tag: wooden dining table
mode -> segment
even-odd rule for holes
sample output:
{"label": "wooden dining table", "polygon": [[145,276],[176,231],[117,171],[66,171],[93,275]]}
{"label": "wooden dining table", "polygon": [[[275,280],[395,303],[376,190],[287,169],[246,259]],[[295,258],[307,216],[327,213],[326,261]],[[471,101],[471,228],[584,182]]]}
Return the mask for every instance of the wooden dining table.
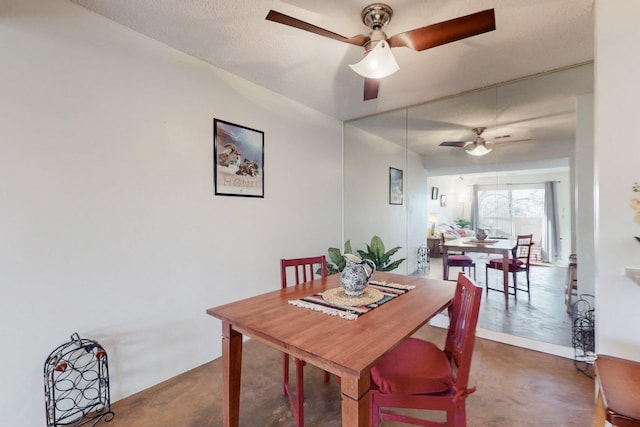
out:
{"label": "wooden dining table", "polygon": [[449,251],[475,252],[501,254],[503,258],[503,280],[505,300],[505,306],[508,310],[509,303],[508,280],[509,266],[508,262],[509,256],[517,244],[517,239],[487,239],[483,242],[470,237],[465,237],[456,239],[448,240],[441,244],[443,263],[443,279],[448,281],[448,269],[446,268],[448,255]]}
{"label": "wooden dining table", "polygon": [[243,336],[250,337],[340,377],[342,406],[342,423],[344,427],[368,427],[370,403],[370,368],[404,339],[414,333],[433,317],[452,304],[456,283],[422,277],[376,272],[371,280],[416,285],[413,289],[352,320],[292,305],[287,302],[340,286],[340,275],[336,274],[293,286],[208,309],[208,314],[222,321],[223,409],[224,427],[235,427],[239,426],[241,369]]}

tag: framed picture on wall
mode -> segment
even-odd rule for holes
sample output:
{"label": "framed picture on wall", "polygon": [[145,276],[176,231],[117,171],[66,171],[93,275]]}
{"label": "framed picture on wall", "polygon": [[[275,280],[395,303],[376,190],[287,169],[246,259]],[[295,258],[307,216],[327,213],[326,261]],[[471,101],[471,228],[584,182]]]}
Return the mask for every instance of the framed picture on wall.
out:
{"label": "framed picture on wall", "polygon": [[403,170],[398,169],[391,167],[389,169],[389,204],[396,205],[403,205]]}
{"label": "framed picture on wall", "polygon": [[438,187],[432,187],[431,194],[431,199],[434,200],[438,200]]}
{"label": "framed picture on wall", "polygon": [[440,206],[442,207],[446,207],[446,195],[441,195],[440,198]]}
{"label": "framed picture on wall", "polygon": [[264,198],[264,132],[214,118],[214,195],[253,197]]}

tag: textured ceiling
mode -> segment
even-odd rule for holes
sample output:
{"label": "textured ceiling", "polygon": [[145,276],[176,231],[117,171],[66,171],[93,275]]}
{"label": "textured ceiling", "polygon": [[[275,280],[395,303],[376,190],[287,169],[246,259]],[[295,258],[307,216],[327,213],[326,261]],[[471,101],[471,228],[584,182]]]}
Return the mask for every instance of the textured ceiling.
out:
{"label": "textured ceiling", "polygon": [[473,127],[487,127],[482,137],[495,142],[494,148],[522,159],[531,157],[546,158],[568,157],[573,149],[575,137],[577,96],[593,93],[593,64],[586,64],[511,82],[382,114],[351,120],[350,124],[383,139],[403,146],[407,144],[412,150],[427,157],[427,166],[444,166],[453,162],[467,164],[471,161],[482,162],[495,162],[495,157],[471,158],[460,148],[438,146],[442,141],[470,141],[474,139]]}
{"label": "textured ceiling", "polygon": [[70,0],[134,30],[248,80],[337,118],[346,120],[417,104],[442,97],[592,60],[594,55],[593,42],[594,13],[592,0],[397,0],[388,2],[395,11],[392,20],[383,30],[390,35],[491,8],[495,9],[497,30],[421,52],[396,47],[393,51],[401,71],[381,81],[378,99],[363,102],[363,79],[347,66],[362,58],[361,48],[265,20],[268,10],[273,9],[348,37],[369,32],[360,19],[360,13],[370,0],[261,0]]}
{"label": "textured ceiling", "polygon": [[[70,0],[131,29],[333,117],[345,120],[367,132],[410,148],[423,156],[427,168],[434,174],[462,168],[478,170],[512,170],[554,166],[574,152],[576,120],[576,96],[593,92],[594,24],[594,0],[388,0],[395,13],[384,30],[388,36],[488,9],[495,9],[496,30],[420,52],[401,47],[392,49],[401,70],[381,81],[377,100],[363,101],[363,79],[347,66],[361,60],[362,48],[265,20],[267,13],[272,9],[347,37],[369,33],[359,17],[369,0]],[[482,137],[495,141],[497,136],[512,135],[501,142],[522,141],[495,146],[491,155],[476,157],[467,155],[463,149],[438,146],[443,141],[467,141],[473,139],[472,127],[488,127]]]}

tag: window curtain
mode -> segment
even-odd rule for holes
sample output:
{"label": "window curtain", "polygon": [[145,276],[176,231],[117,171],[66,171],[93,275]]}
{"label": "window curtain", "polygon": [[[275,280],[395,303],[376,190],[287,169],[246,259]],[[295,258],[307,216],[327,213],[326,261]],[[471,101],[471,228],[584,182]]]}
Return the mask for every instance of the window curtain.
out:
{"label": "window curtain", "polygon": [[476,230],[478,226],[479,221],[478,202],[478,190],[479,186],[477,184],[473,185],[470,206],[470,230]]}
{"label": "window curtain", "polygon": [[560,250],[559,226],[557,202],[557,186],[555,181],[547,181],[545,184],[545,201],[544,205],[545,213],[544,222],[545,232],[543,236],[542,247],[542,258],[543,262],[554,262],[558,261]]}

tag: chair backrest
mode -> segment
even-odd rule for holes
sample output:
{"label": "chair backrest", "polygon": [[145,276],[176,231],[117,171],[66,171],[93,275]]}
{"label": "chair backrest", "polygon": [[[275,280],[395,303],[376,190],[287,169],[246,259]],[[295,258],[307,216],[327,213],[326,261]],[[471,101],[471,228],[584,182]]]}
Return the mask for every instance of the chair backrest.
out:
{"label": "chair backrest", "polygon": [[[282,288],[285,288],[290,285],[297,285],[314,279],[315,275],[315,271],[320,270],[320,276],[327,276],[326,257],[324,256],[316,256],[318,257],[313,257],[289,259],[281,259],[281,274]],[[295,272],[291,275],[295,277],[295,282],[288,283],[287,276],[287,268],[290,268],[291,266]]]}
{"label": "chair backrest", "polygon": [[527,235],[517,235],[517,243],[513,251],[513,260],[518,259],[528,266],[530,262],[531,250],[533,244],[532,234]]}
{"label": "chair backrest", "polygon": [[461,272],[458,277],[456,289],[450,312],[450,322],[444,350],[450,360],[455,374],[455,385],[458,390],[463,390],[467,388],[474,345],[482,292],[482,288],[477,286],[471,279]]}

